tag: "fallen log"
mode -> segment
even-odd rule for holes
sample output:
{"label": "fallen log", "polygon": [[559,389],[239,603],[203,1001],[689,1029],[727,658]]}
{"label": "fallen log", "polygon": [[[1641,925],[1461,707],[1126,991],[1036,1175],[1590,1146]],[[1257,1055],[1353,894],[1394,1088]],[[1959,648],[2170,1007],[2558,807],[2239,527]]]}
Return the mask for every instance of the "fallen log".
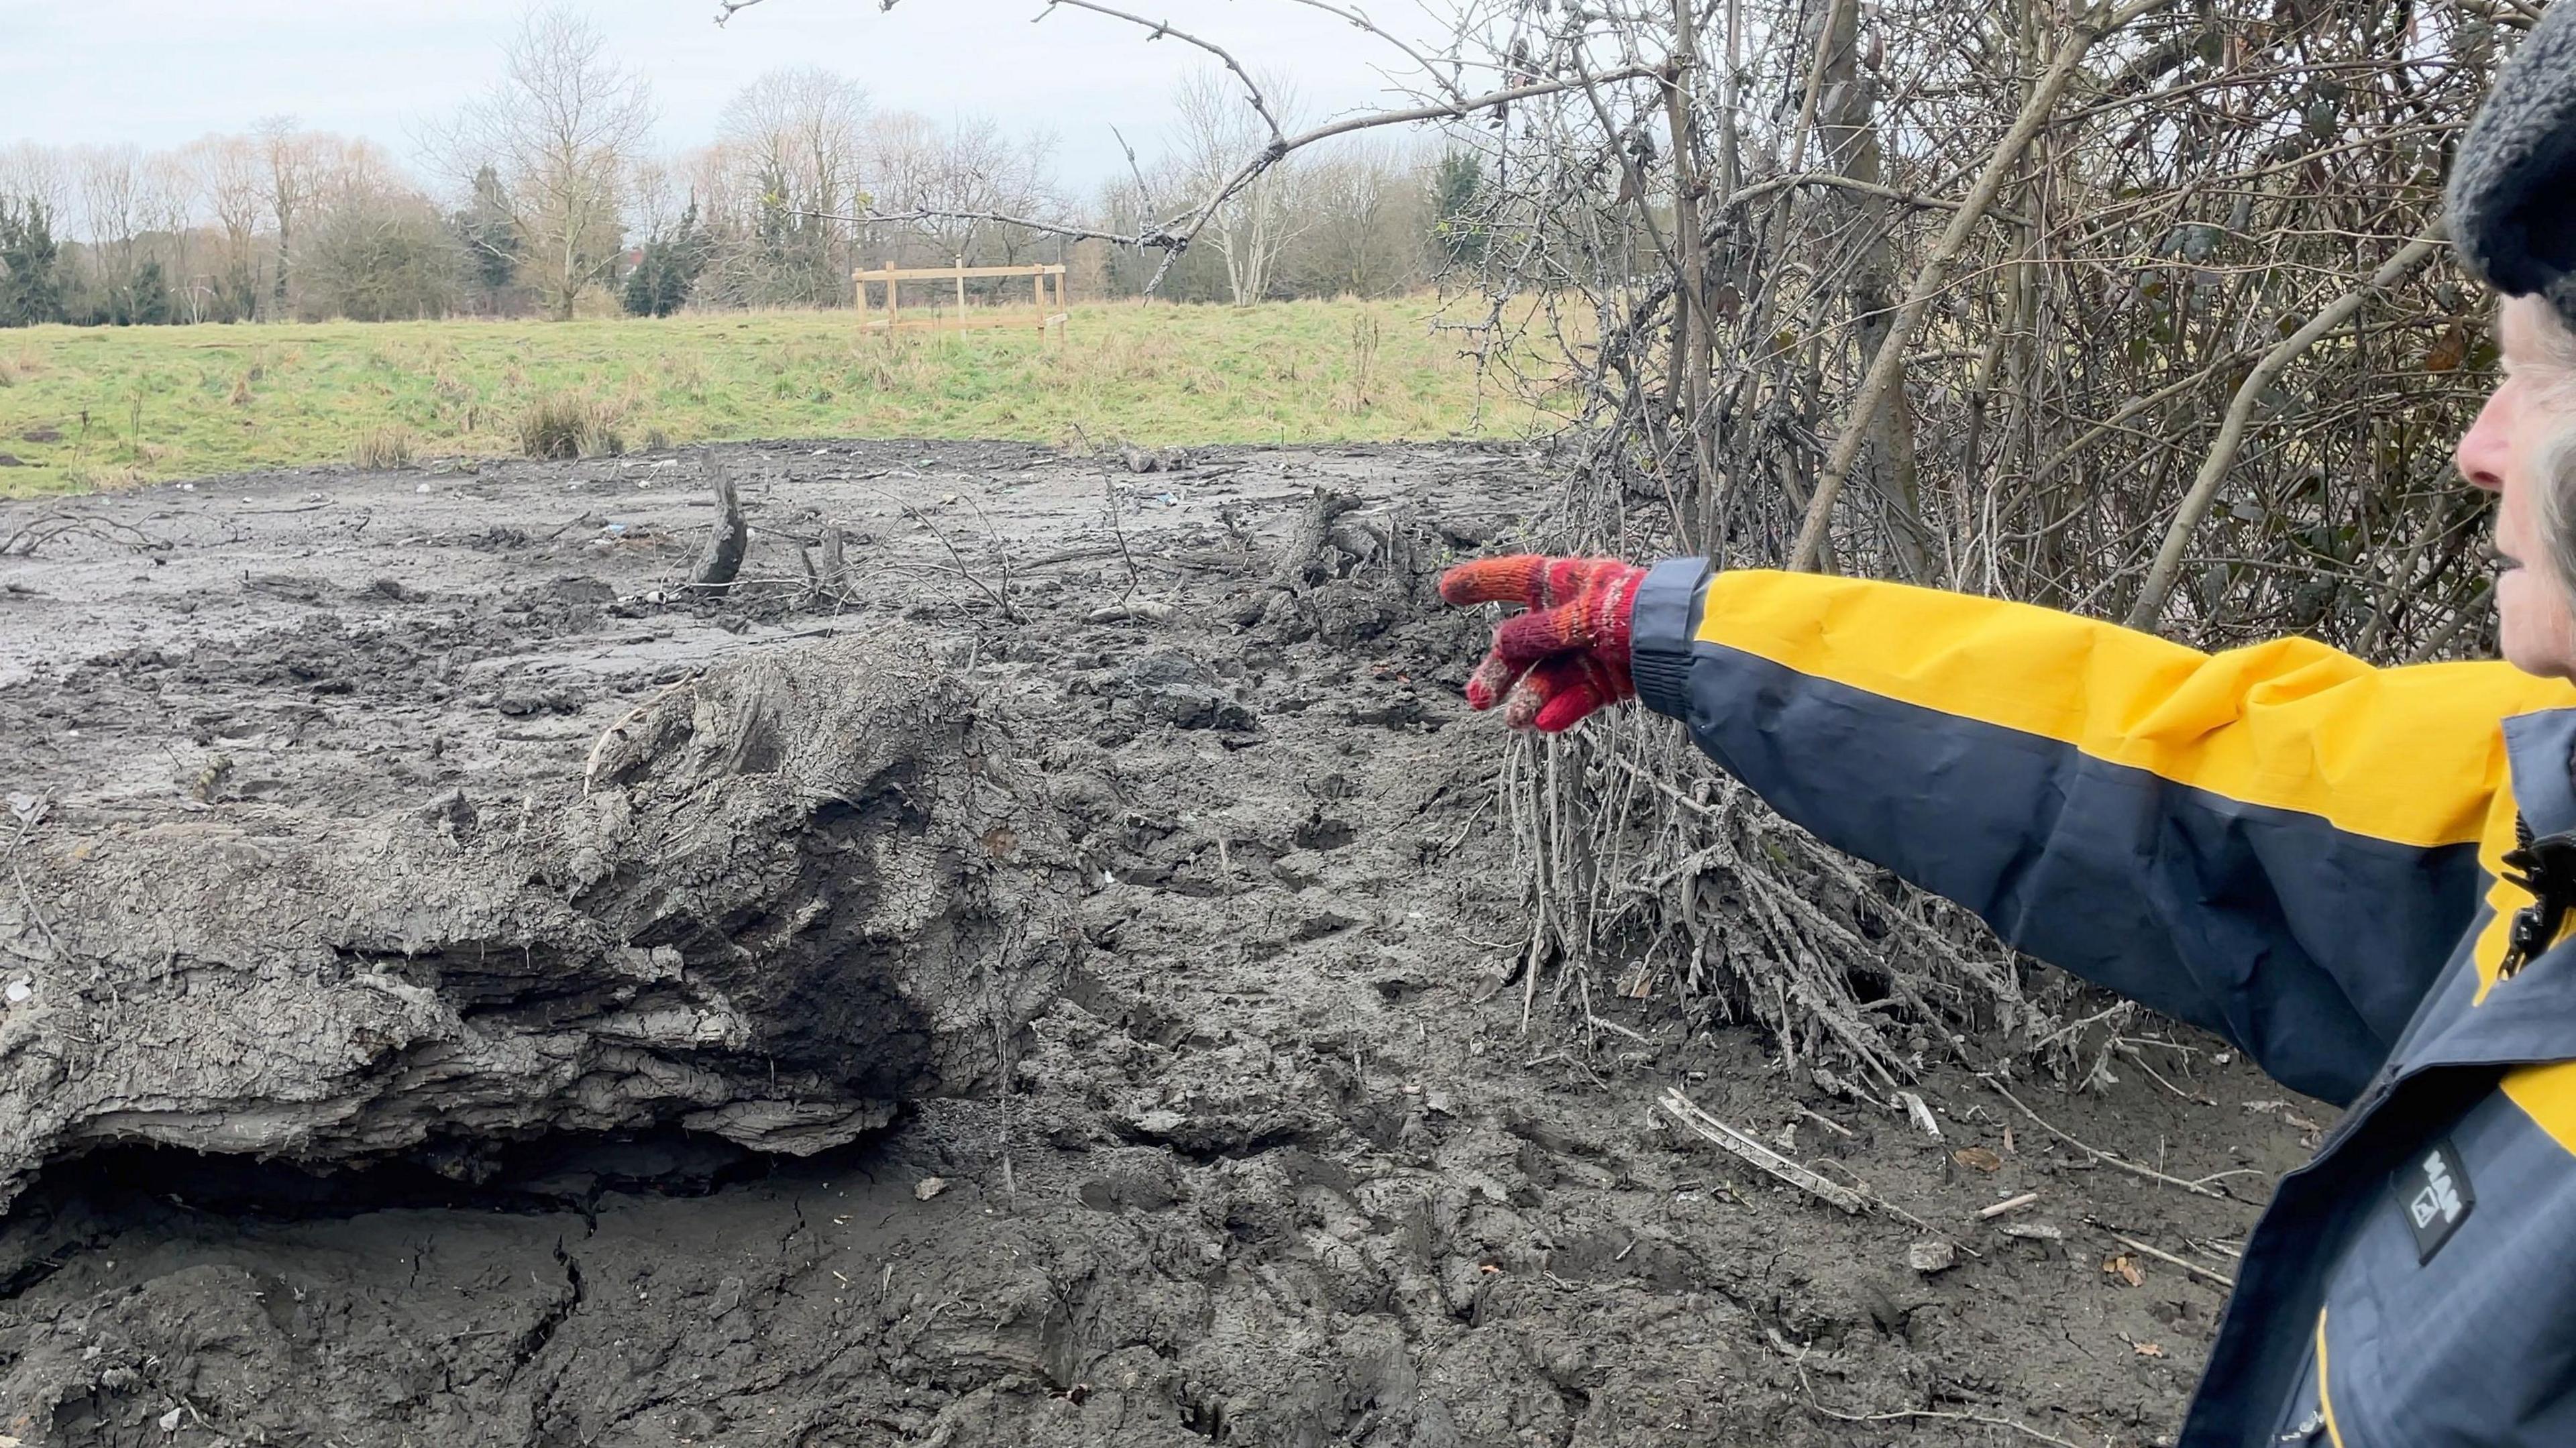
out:
{"label": "fallen log", "polygon": [[330,1166],[404,1155],[473,1181],[508,1143],[556,1132],[695,1131],[764,1151],[806,1154],[856,1140],[910,1098],[998,1087],[1026,1023],[1051,998],[1078,951],[1063,839],[1049,811],[999,769],[992,724],[915,635],[875,630],[866,639],[766,650],[670,688],[617,723],[584,757],[578,742],[512,793],[456,789],[424,805],[347,817],[284,807],[123,817],[62,802],[35,824],[0,825],[0,933],[0,1207],[40,1168],[105,1145],[148,1143]]}

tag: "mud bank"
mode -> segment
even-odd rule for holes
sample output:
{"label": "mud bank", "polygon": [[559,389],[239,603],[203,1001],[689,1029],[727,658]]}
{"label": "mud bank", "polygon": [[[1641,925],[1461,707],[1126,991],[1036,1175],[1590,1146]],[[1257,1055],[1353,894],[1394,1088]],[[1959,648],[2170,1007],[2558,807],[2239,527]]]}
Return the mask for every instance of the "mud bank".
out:
{"label": "mud bank", "polygon": [[[1521,905],[1492,794],[1501,736],[1455,699],[1479,626],[1426,606],[1440,553],[1508,542],[1542,481],[1537,459],[1471,449],[1221,450],[1154,474],[1017,446],[828,443],[733,450],[753,528],[746,587],[713,597],[679,587],[712,516],[694,462],[674,458],[222,480],[0,513],[0,539],[42,516],[82,525],[0,565],[0,791],[27,797],[8,830],[0,1128],[0,1432],[61,1444],[1945,1444],[2147,1445],[2169,1436],[2224,1289],[2119,1243],[2134,1237],[2220,1271],[2275,1174],[2301,1160],[2310,1108],[2188,1038],[2103,1090],[2021,1093],[2057,1129],[2227,1193],[2203,1199],[2099,1168],[1951,1062],[1923,1082],[1943,1136],[1824,1092],[1668,997],[1592,1001],[1600,1026],[1499,991]],[[1918,1227],[1833,1211],[1670,1129],[1649,1107],[1673,1083],[1726,1119],[1870,1187],[1955,1243],[1956,1266],[1917,1271]],[[1307,536],[1318,486],[1361,500]]]}

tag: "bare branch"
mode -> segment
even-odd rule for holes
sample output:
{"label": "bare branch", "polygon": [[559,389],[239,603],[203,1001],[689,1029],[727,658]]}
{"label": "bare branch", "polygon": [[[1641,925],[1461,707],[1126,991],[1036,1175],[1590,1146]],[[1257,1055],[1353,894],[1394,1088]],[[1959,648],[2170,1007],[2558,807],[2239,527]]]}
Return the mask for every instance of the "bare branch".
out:
{"label": "bare branch", "polygon": [[1419,51],[1373,21],[1355,6],[1345,7],[1331,3],[1327,0],[1287,0],[1336,17],[1388,44],[1403,54],[1429,78],[1454,100],[1459,97],[1455,83],[1441,79],[1436,66]]}
{"label": "bare branch", "polygon": [[982,210],[956,210],[933,208],[921,208],[902,212],[848,214],[808,210],[791,212],[796,216],[868,226],[920,223],[926,221],[967,221],[1020,228],[1076,240],[1098,240],[1148,249],[1180,245],[1180,241],[1158,228],[1139,235],[1122,234]]}
{"label": "bare branch", "polygon": [[1146,287],[1147,292],[1157,290],[1173,259],[1191,243],[1225,203],[1286,156],[1321,141],[1368,129],[1438,120],[1458,120],[1527,100],[1590,86],[1662,75],[1663,67],[1639,65],[1597,74],[1586,73],[1560,80],[1519,87],[1420,107],[1351,117],[1277,141],[1247,162],[1197,208],[1166,226],[1178,240]]}
{"label": "bare branch", "polygon": [[1285,142],[1285,133],[1276,115],[1250,72],[1227,50],[1201,37],[1177,29],[1168,21],[1155,21],[1090,0],[1046,0],[1046,9],[1035,19],[1044,20],[1058,5],[1069,6],[1125,21],[1149,30],[1148,42],[1170,36],[1197,47],[1218,58],[1242,83],[1254,108],[1268,126],[1275,146]]}
{"label": "bare branch", "polygon": [[1822,550],[1830,524],[1834,501],[1865,445],[1879,409],[1886,405],[1905,362],[1905,353],[1966,244],[2077,71],[2084,56],[2096,42],[2173,0],[2132,0],[2127,6],[2106,16],[2099,13],[2077,23],[2030,94],[2021,111],[1915,279],[1862,384],[1817,483],[1789,559],[1791,569],[1813,569]]}
{"label": "bare branch", "polygon": [[1113,124],[1110,128],[1114,139],[1118,141],[1130,167],[1131,174],[1136,184],[1140,216],[1151,214],[1153,208],[1151,192],[1143,173],[1135,149]]}
{"label": "bare branch", "polygon": [[2265,354],[2239,385],[2218,438],[2205,459],[2194,483],[2169,526],[2156,559],[2125,622],[2133,629],[2152,629],[2179,571],[2191,537],[2209,510],[2242,445],[2257,402],[2278,375],[2320,339],[2351,319],[2364,305],[2413,273],[2447,244],[2447,232],[2437,223],[2387,260],[2362,285],[2342,296]]}
{"label": "bare branch", "polygon": [[[1965,202],[1932,195],[1913,190],[1856,180],[1839,174],[1823,172],[1809,172],[1771,178],[1749,185],[1723,199],[1726,206],[1748,203],[1782,191],[1808,186],[1829,188],[1878,197],[1909,207],[1957,212]],[[1987,214],[1996,220],[2016,227],[2029,227],[2035,224],[2030,218],[2008,211],[1990,209]]]}

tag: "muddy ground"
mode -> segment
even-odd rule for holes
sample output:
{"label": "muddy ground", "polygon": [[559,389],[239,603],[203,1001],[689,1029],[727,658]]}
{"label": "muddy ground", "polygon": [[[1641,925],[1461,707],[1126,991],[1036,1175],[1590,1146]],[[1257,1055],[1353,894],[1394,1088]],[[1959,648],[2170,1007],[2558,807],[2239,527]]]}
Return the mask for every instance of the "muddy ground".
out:
{"label": "muddy ground", "polygon": [[[891,1124],[813,1156],[772,1155],[696,1131],[513,1134],[468,1169],[398,1154],[339,1171],[179,1149],[94,1124],[29,1184],[0,1226],[0,1431],[32,1444],[1015,1444],[2142,1445],[2168,1440],[2224,1297],[2213,1278],[2318,1113],[2191,1036],[2083,1094],[2025,1081],[2021,1098],[2070,1136],[2224,1191],[2210,1200],[2103,1166],[2035,1124],[1936,1047],[1921,1085],[1942,1135],[1801,1081],[1745,1030],[1697,1027],[1687,1002],[1593,998],[1601,1028],[1502,988],[1521,900],[1492,794],[1504,737],[1457,700],[1482,625],[1425,607],[1399,556],[1328,559],[1352,578],[1243,624],[1311,488],[1356,490],[1378,541],[1462,550],[1508,545],[1543,486],[1543,459],[1457,448],[1212,450],[1155,474],[1025,446],[830,442],[725,450],[751,506],[753,586],[713,601],[678,588],[713,515],[696,456],[265,475],[0,510],[0,540],[41,523],[34,555],[0,558],[0,791],[46,801],[6,848],[74,852],[83,840],[213,819],[361,817],[462,799],[489,823],[530,780],[577,778],[601,734],[671,686],[728,661],[919,631],[1011,736],[1066,842],[1080,956],[1009,1050],[1007,1078],[903,1103]],[[1651,1103],[1676,1083],[1717,1116],[1882,1196],[1924,1224],[1837,1212],[1672,1129]],[[846,598],[803,586],[826,524],[848,530]],[[0,938],[21,962],[44,955],[25,897],[0,904]],[[1957,1265],[1924,1273],[1908,1252],[1943,1235]],[[2123,1234],[2204,1267],[2196,1274],[2121,1244]],[[1977,1209],[2028,1192],[2036,1203],[1988,1220]]]}

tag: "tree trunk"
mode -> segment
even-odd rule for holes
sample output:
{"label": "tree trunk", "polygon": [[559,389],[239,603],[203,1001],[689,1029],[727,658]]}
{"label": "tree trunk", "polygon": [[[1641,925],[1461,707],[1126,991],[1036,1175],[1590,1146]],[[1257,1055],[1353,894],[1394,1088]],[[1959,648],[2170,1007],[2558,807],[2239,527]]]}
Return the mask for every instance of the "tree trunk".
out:
{"label": "tree trunk", "polygon": [[1711,557],[1718,551],[1716,506],[1718,483],[1712,448],[1712,420],[1708,415],[1713,338],[1706,313],[1710,297],[1705,266],[1706,240],[1699,203],[1702,184],[1695,158],[1695,126],[1687,72],[1699,63],[1691,0],[1674,0],[1676,80],[1664,87],[1674,175],[1675,240],[1682,272],[1677,281],[1676,315],[1679,394],[1674,400],[1683,412],[1685,435],[1689,442],[1697,538],[1690,541]]}
{"label": "tree trunk", "polygon": [[26,910],[9,935],[38,944],[0,1011],[0,1087],[19,1108],[0,1125],[0,1208],[45,1164],[116,1143],[150,1143],[331,1165],[405,1156],[470,1180],[509,1142],[551,1132],[697,1131],[757,1149],[802,1154],[845,1143],[882,1124],[903,1098],[1001,1086],[1022,1027],[1051,997],[1079,950],[1069,849],[1037,787],[996,766],[1017,752],[983,704],[912,636],[873,629],[866,638],[760,653],[663,692],[589,746],[555,741],[508,749],[478,783],[419,807],[353,818],[338,808],[120,818],[88,806],[23,837],[1,918]]}
{"label": "tree trunk", "polygon": [[273,321],[282,321],[288,319],[288,296],[290,267],[292,218],[290,210],[281,209],[278,214],[279,232],[273,298]]}
{"label": "tree trunk", "polygon": [[695,588],[712,593],[728,593],[738,577],[746,550],[747,526],[735,478],[718,456],[711,453],[705,457],[705,468],[711,474],[718,516],[691,580]]}
{"label": "tree trunk", "polygon": [[[1831,0],[1820,19],[1831,31],[1822,40],[1824,61],[1817,120],[1828,158],[1839,174],[1870,187],[1884,184],[1883,156],[1875,122],[1875,86],[1859,72],[1859,0]],[[1912,420],[1901,361],[1889,397],[1872,422],[1860,465],[1861,475],[1890,517],[1889,535],[1900,571],[1908,581],[1927,582],[1931,576],[1928,529],[1922,517],[1918,490]],[[1885,197],[1854,190],[1836,202],[1848,214],[1856,256],[1846,292],[1864,365],[1878,356],[1894,325],[1897,302],[1893,203]]]}

